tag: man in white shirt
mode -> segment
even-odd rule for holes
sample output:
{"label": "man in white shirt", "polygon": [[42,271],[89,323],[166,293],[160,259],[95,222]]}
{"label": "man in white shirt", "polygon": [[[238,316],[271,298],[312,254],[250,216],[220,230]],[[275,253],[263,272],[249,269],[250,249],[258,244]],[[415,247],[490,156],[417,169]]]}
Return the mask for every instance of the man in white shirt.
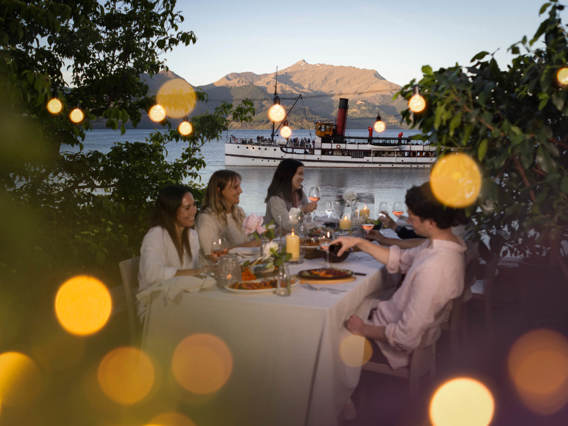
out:
{"label": "man in white shirt", "polygon": [[331,243],[342,243],[338,256],[346,250],[355,246],[385,264],[388,272],[406,274],[401,286],[388,301],[374,300],[371,304],[371,310],[366,321],[353,314],[346,323],[347,329],[352,333],[375,340],[382,354],[394,370],[408,365],[409,354],[420,345],[426,345],[433,342],[440,336],[440,324],[446,320],[451,309],[451,300],[460,296],[463,290],[465,265],[464,254],[466,247],[462,239],[454,235],[451,229],[453,225],[464,222],[465,216],[462,210],[447,208],[437,201],[431,192],[429,182],[417,187],[412,187],[407,191],[406,198],[410,223],[418,234],[426,237],[425,241],[417,247],[404,250],[397,246],[384,247],[367,240],[351,237],[341,237]]}

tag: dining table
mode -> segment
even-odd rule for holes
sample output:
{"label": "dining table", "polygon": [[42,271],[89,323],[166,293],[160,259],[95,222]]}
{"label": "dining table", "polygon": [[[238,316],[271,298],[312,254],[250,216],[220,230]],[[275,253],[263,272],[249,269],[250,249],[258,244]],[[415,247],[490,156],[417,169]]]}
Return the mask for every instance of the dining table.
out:
{"label": "dining table", "polygon": [[[272,292],[234,292],[217,286],[192,293],[184,293],[172,301],[155,294],[149,305],[142,341],[142,348],[161,364],[160,368],[165,376],[171,375],[171,359],[177,345],[188,336],[199,334],[212,335],[222,340],[230,352],[231,370],[225,384],[217,391],[199,399],[197,406],[191,405],[192,395],[173,380],[161,380],[161,386],[169,386],[181,403],[188,402],[195,424],[250,426],[334,426],[339,424],[342,409],[358,384],[361,366],[343,361],[339,348],[345,338],[351,335],[345,327],[345,321],[369,300],[369,296],[380,291],[384,283],[384,267],[369,255],[362,252],[352,252],[346,260],[332,266],[356,272],[352,280],[333,284],[304,284],[297,280],[289,296],[280,296]],[[323,257],[288,264],[290,272],[295,275],[302,270],[325,267],[327,262]],[[360,352],[363,359],[363,339],[360,339]]]}

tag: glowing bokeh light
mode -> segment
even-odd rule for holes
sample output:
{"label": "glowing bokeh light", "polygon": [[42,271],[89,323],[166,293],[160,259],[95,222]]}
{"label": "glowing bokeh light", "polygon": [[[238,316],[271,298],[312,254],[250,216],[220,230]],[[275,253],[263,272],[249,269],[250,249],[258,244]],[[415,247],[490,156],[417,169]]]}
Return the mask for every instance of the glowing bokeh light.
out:
{"label": "glowing bokeh light", "polygon": [[69,118],[73,123],[78,124],[82,122],[84,120],[85,116],[83,112],[80,108],[75,108],[69,113]]}
{"label": "glowing bokeh light", "polygon": [[190,135],[193,131],[193,127],[191,123],[188,121],[183,121],[179,124],[178,128],[178,132],[183,136],[187,136]]}
{"label": "glowing bokeh light", "polygon": [[375,122],[374,127],[375,132],[380,133],[384,132],[386,129],[386,124],[381,120]]}
{"label": "glowing bokeh light", "polygon": [[152,419],[147,426],[153,425],[168,426],[197,426],[194,422],[187,417],[181,414],[174,412],[167,412],[158,415],[153,418]]}
{"label": "glowing bokeh light", "polygon": [[540,329],[529,332],[522,336],[513,344],[508,357],[508,369],[510,377],[520,398],[528,408],[537,413],[548,415],[556,412],[568,403],[568,340],[562,334],[550,330]]}
{"label": "glowing bokeh light", "polygon": [[283,138],[287,139],[292,135],[292,131],[290,127],[288,126],[283,126],[280,131],[280,134]]}
{"label": "glowing bokeh light", "polygon": [[58,320],[61,325],[67,332],[77,335],[87,335],[92,334],[100,330],[107,322],[111,314],[112,306],[112,301],[110,293],[104,284],[99,280],[93,277],[84,275],[73,277],[62,284],[57,292],[55,300],[55,312]]}
{"label": "glowing bokeh light", "polygon": [[132,347],[120,347],[113,350],[106,355],[100,363],[97,372],[97,379],[100,387],[105,395],[110,399],[122,405],[131,405],[138,402],[148,395],[151,390],[154,383],[155,375],[155,371],[153,363],[147,355],[139,349]]}
{"label": "glowing bokeh light", "polygon": [[183,79],[172,79],[164,83],[160,88],[156,96],[157,103],[163,107],[167,116],[173,118],[180,118],[188,115],[194,109],[196,102],[196,95],[192,86]]}
{"label": "glowing bokeh light", "polygon": [[172,359],[172,372],[175,379],[183,388],[193,393],[203,395],[212,393],[218,391],[227,381],[231,375],[233,364],[232,354],[226,344],[219,338],[215,336],[207,334],[194,334],[185,338],[179,343],[174,352]]}
{"label": "glowing bokeh light", "polygon": [[558,70],[556,74],[556,78],[558,82],[561,86],[568,86],[568,67],[563,67]]}
{"label": "glowing bokeh light", "polygon": [[416,93],[409,99],[408,103],[408,107],[411,111],[415,113],[419,113],[423,112],[426,108],[426,101],[424,97],[418,93]]}
{"label": "glowing bokeh light", "polygon": [[152,106],[148,112],[148,115],[150,119],[154,122],[159,122],[163,121],[166,117],[166,111],[163,106],[159,105],[161,104],[157,104]]}
{"label": "glowing bokeh light", "polygon": [[275,122],[281,122],[286,116],[286,112],[284,108],[279,104],[273,104],[268,110],[268,117],[270,121]]}
{"label": "glowing bokeh light", "polygon": [[495,407],[493,395],[483,383],[468,377],[459,377],[448,381],[441,385],[435,392],[430,402],[429,413],[431,422],[435,426],[485,426],[491,423],[494,413]]}
{"label": "glowing bokeh light", "polygon": [[62,111],[63,107],[62,103],[59,99],[54,97],[50,99],[47,103],[46,107],[49,113],[54,114],[54,115],[58,114]]}
{"label": "glowing bokeh light", "polygon": [[19,352],[5,352],[0,355],[0,406],[22,406],[31,403],[37,396],[41,389],[41,378],[40,371],[35,362],[28,356]]}
{"label": "glowing bokeh light", "polygon": [[368,362],[371,358],[373,350],[371,344],[365,337],[356,335],[349,335],[343,338],[339,346],[339,351],[340,357],[344,364],[351,367],[359,367]]}
{"label": "glowing bokeh light", "polygon": [[475,202],[480,193],[482,180],[479,168],[475,161],[467,155],[462,153],[454,153],[440,157],[433,167],[430,176],[430,183],[433,194],[444,205],[454,208],[463,208],[472,204]]}

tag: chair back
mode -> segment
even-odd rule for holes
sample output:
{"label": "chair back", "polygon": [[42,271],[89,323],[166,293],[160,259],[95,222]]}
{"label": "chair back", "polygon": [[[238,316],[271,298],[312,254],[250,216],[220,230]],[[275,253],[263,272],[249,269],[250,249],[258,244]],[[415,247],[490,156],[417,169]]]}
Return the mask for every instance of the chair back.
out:
{"label": "chair back", "polygon": [[119,268],[123,286],[124,294],[124,298],[127,310],[129,327],[131,338],[135,338],[137,329],[135,296],[134,296],[138,286],[138,273],[140,257],[134,257],[129,259],[121,261],[119,264]]}

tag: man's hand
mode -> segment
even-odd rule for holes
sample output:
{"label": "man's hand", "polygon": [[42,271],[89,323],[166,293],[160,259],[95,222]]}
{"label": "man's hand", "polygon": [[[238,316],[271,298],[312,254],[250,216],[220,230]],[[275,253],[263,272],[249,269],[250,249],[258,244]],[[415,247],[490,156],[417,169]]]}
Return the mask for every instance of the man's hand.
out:
{"label": "man's hand", "polygon": [[395,230],[396,226],[397,226],[395,222],[389,215],[386,211],[381,211],[379,215],[379,219],[383,225],[384,227],[389,228]]}

